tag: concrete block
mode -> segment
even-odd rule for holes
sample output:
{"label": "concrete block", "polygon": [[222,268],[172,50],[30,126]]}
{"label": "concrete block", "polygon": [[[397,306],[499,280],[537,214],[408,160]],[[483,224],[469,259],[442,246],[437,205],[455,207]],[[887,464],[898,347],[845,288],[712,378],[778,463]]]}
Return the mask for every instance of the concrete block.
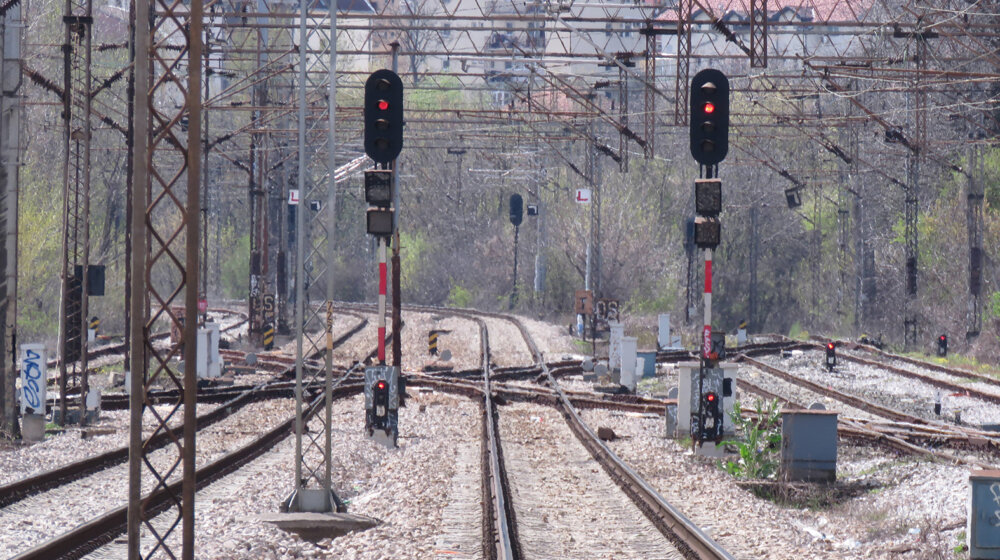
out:
{"label": "concrete block", "polygon": [[666,430],[665,437],[670,438],[674,438],[677,430],[677,403],[668,403],[666,406],[665,418],[666,416]]}
{"label": "concrete block", "polygon": [[21,423],[22,440],[29,442],[40,442],[44,440],[45,436],[45,430],[46,420],[44,416],[36,414],[26,414],[22,416]]}
{"label": "concrete block", "polygon": [[782,410],[782,442],[780,466],[782,479],[792,481],[823,482],[833,482],[836,478],[837,450],[837,412],[813,410],[787,410]]}
{"label": "concrete block", "polygon": [[656,372],[656,351],[647,351],[645,352],[638,352],[637,357],[642,359],[641,377],[645,378],[648,377],[654,377]]}

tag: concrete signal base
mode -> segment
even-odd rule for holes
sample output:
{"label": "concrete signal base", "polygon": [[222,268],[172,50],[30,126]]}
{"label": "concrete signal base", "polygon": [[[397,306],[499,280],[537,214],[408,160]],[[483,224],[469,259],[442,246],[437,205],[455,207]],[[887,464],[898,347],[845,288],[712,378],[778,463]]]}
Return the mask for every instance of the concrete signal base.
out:
{"label": "concrete signal base", "polygon": [[285,531],[294,533],[304,540],[315,542],[327,538],[335,538],[351,532],[367,530],[380,524],[379,520],[369,517],[345,513],[328,513],[295,512],[291,513],[277,513],[260,515],[259,520],[270,523]]}

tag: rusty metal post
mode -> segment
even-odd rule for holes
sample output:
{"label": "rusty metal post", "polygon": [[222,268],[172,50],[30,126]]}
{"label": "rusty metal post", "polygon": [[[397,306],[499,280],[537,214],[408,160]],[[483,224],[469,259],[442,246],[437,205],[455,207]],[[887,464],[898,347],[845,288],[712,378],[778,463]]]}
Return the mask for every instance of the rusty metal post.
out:
{"label": "rusty metal post", "polygon": [[677,18],[677,42],[675,88],[674,124],[678,126],[686,126],[688,122],[688,101],[690,77],[691,41],[692,0],[679,0],[677,6],[678,13]]}
{"label": "rusty metal post", "polygon": [[[393,245],[391,262],[392,272],[392,315],[391,319],[392,325],[392,365],[401,368],[401,341],[402,337],[400,332],[402,323],[401,318],[401,285],[400,236],[398,222],[400,211],[399,184],[399,162],[398,158],[392,162],[393,200],[394,209],[393,216]],[[398,72],[398,63],[399,43],[395,42],[391,44],[392,50],[392,68],[394,72]]]}
{"label": "rusty metal post", "polygon": [[968,306],[966,339],[968,343],[981,334],[982,325],[982,273],[984,256],[983,251],[983,227],[984,181],[982,163],[983,159],[979,153],[979,147],[973,146],[968,149],[969,157],[969,177],[967,185],[967,223],[969,254]]}
{"label": "rusty metal post", "polygon": [[[190,560],[194,559],[195,452],[197,320],[201,133],[202,0],[192,0],[189,6],[167,0],[136,0],[136,21],[144,23],[136,32],[135,138],[132,225],[131,369],[128,543],[130,560],[141,558],[140,529],[143,524],[150,529],[156,553]],[[183,439],[175,446],[177,457],[157,468],[145,458],[146,445],[142,438],[143,411],[151,412],[152,437],[168,429],[168,422],[183,406]],[[180,495],[170,495],[169,502],[175,509],[172,523],[154,527],[155,515],[147,505],[151,495],[140,495],[143,468],[158,482],[179,471],[183,475]],[[163,324],[183,332],[182,339],[164,349],[153,344],[152,332]],[[163,385],[176,391],[179,396],[159,411],[151,407],[150,392]],[[175,92],[182,94],[185,103],[179,109],[161,101]],[[179,525],[181,536],[180,554],[171,548]],[[187,67],[187,76],[175,71],[179,67]],[[187,365],[181,374],[179,358]],[[158,278],[156,284],[144,280]],[[172,305],[179,300],[183,308]]]}
{"label": "rusty metal post", "polygon": [[[188,58],[189,64],[187,91],[187,111],[189,122],[187,142],[187,158],[186,235],[185,292],[185,317],[192,318],[197,316],[199,277],[199,213],[201,181],[201,95],[203,0],[191,0],[188,36],[189,48]],[[184,421],[183,500],[182,559],[194,560],[195,517],[194,513],[196,485],[195,472],[195,436],[197,428],[197,379],[196,375],[197,351],[197,321],[188,319],[184,326]]]}
{"label": "rusty metal post", "polygon": [[767,0],[750,0],[750,66],[753,68],[767,68],[768,45],[767,43],[768,35],[768,13]]}
{"label": "rusty metal post", "polygon": [[18,171],[20,160],[20,120],[21,102],[19,92],[21,81],[21,41],[23,25],[21,4],[14,4],[0,19],[0,102],[0,234],[4,235],[0,246],[0,255],[6,267],[0,271],[0,438],[16,438],[20,436],[18,421],[18,404],[15,400],[15,381],[17,374],[15,361],[16,349],[17,235],[18,187],[19,180]]}
{"label": "rusty metal post", "polygon": [[[92,0],[66,0],[64,15],[65,34],[63,46],[64,81],[62,118],[65,124],[63,143],[63,192],[62,281],[59,330],[60,352],[60,423],[65,425],[68,408],[67,385],[70,363],[79,360],[79,366],[71,366],[80,373],[80,424],[86,423],[86,395],[89,383],[87,354],[89,233],[91,109],[91,54]],[[74,274],[78,267],[83,273],[78,280]]]}
{"label": "rusty metal post", "polygon": [[647,22],[646,32],[645,75],[646,83],[644,89],[644,134],[646,142],[644,149],[644,155],[647,160],[655,156],[655,135],[656,123],[655,92],[653,88],[656,86],[656,65],[658,41],[651,22]]}
{"label": "rusty metal post", "polygon": [[144,388],[146,364],[146,347],[144,334],[146,326],[145,284],[146,244],[146,211],[148,198],[150,145],[149,141],[150,69],[150,36],[148,24],[151,10],[150,0],[133,0],[133,21],[137,24],[134,29],[132,50],[135,54],[133,104],[134,135],[129,139],[133,147],[133,179],[127,187],[131,192],[131,218],[129,226],[131,241],[131,258],[128,264],[130,275],[129,327],[130,349],[129,357],[130,391],[129,474],[127,525],[128,560],[140,559],[139,538],[142,518],[141,474],[143,455],[142,419],[145,401]]}

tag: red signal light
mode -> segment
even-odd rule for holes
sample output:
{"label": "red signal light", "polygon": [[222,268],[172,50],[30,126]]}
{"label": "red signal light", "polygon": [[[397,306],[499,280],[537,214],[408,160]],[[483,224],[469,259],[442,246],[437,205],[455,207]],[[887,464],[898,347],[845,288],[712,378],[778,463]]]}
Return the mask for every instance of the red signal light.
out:
{"label": "red signal light", "polygon": [[387,111],[389,107],[389,105],[388,101],[383,100],[379,100],[377,105],[379,110],[383,111]]}
{"label": "red signal light", "polygon": [[379,380],[377,384],[377,388],[380,390],[382,390],[386,388],[386,384],[385,381],[381,380]]}
{"label": "red signal light", "polygon": [[710,102],[706,102],[703,108],[705,114],[708,115],[712,114],[715,110],[715,106],[714,104]]}
{"label": "red signal light", "polygon": [[716,395],[713,393],[708,393],[706,396],[706,400],[710,403],[714,402],[716,399]]}
{"label": "red signal light", "polygon": [[946,336],[945,335],[941,335],[940,338],[941,341],[945,341],[946,340]]}
{"label": "red signal light", "polygon": [[835,346],[833,342],[827,344],[827,349],[830,350],[834,350]]}

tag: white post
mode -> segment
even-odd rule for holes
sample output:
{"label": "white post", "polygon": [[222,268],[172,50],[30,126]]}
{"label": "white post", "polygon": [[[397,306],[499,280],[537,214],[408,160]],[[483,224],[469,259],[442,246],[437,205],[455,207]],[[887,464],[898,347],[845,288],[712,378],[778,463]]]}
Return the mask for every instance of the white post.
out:
{"label": "white post", "polygon": [[217,378],[221,376],[221,366],[222,364],[220,352],[220,327],[218,323],[206,323],[205,328],[208,332],[208,363],[207,376],[210,378]]}
{"label": "white post", "polygon": [[637,379],[640,374],[636,371],[637,359],[637,337],[622,337],[621,342],[621,384],[631,392],[635,392],[637,385]]}
{"label": "white post", "polygon": [[21,348],[21,397],[20,410],[22,415],[31,414],[43,416],[46,412],[46,401],[47,367],[45,344],[23,344]]}
{"label": "white post", "polygon": [[667,348],[671,345],[671,335],[670,316],[669,312],[664,314],[659,314],[658,319],[658,345],[660,349]]}

